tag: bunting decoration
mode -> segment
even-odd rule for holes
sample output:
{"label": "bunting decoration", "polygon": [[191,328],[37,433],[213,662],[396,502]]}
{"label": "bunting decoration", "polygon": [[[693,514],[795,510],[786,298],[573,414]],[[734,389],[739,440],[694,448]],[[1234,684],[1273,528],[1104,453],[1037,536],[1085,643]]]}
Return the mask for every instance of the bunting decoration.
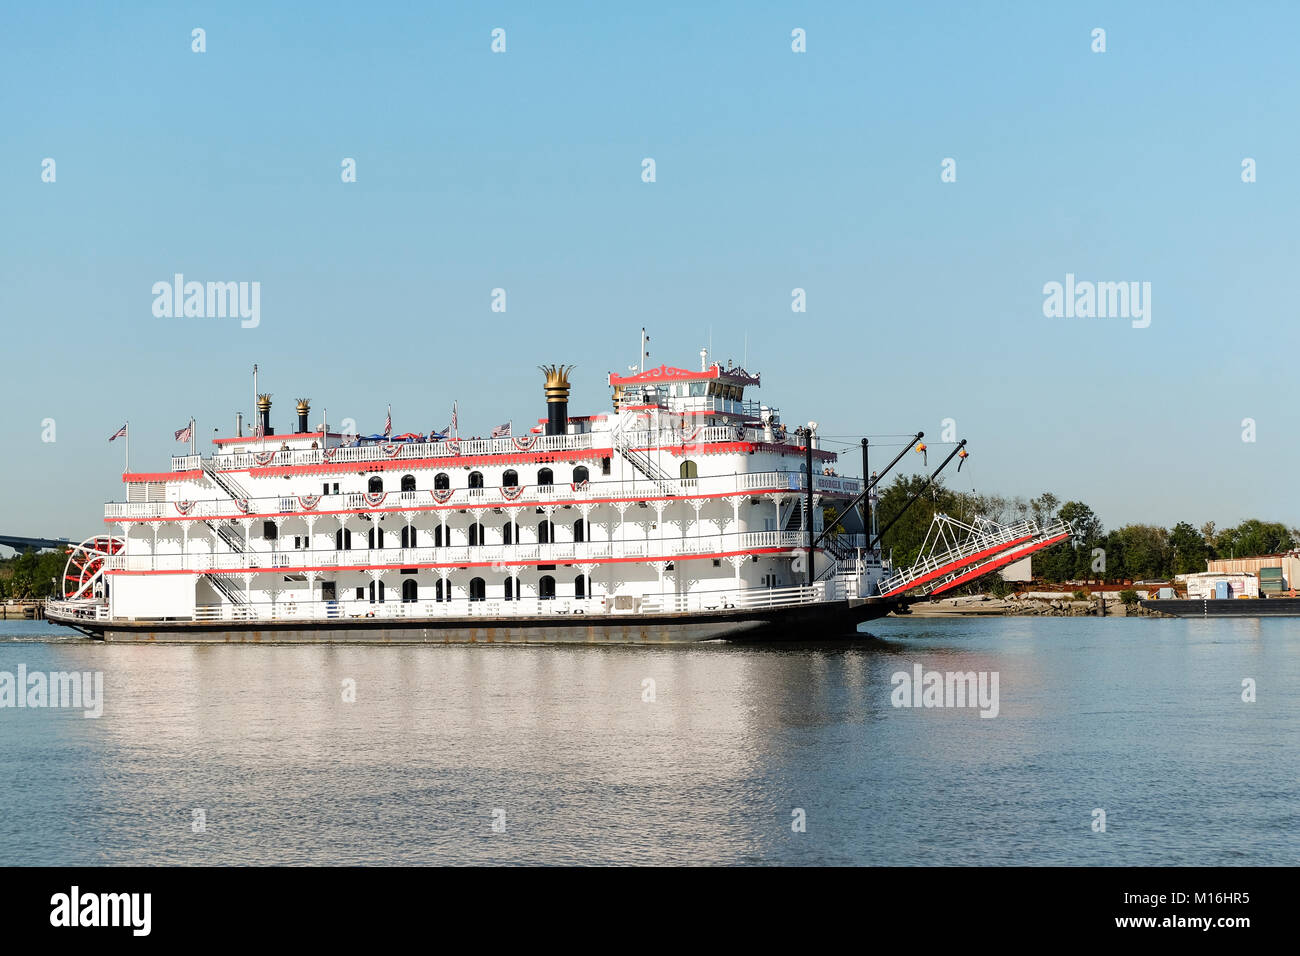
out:
{"label": "bunting decoration", "polygon": [[518,450],[525,452],[529,451],[535,443],[538,436],[533,435],[527,436],[519,436],[513,438],[513,443]]}
{"label": "bunting decoration", "polygon": [[450,448],[452,456],[456,456],[460,455],[461,449],[461,442],[458,438],[447,441],[446,445]]}
{"label": "bunting decoration", "polygon": [[455,492],[454,489],[433,489],[431,492],[433,498],[440,504],[444,504],[451,499]]}
{"label": "bunting decoration", "polygon": [[392,443],[382,445],[381,448],[384,454],[390,458],[395,458],[400,452],[403,446],[401,444]]}
{"label": "bunting decoration", "polygon": [[330,461],[336,454],[339,449],[336,447],[322,449],[322,456],[324,461]]}
{"label": "bunting decoration", "polygon": [[259,466],[263,467],[269,465],[276,455],[275,450],[267,452],[254,452],[253,455],[254,462]]}
{"label": "bunting decoration", "polygon": [[511,501],[517,500],[522,494],[524,490],[524,486],[506,487],[502,486],[500,489],[502,495],[506,500]]}
{"label": "bunting decoration", "polygon": [[191,500],[180,500],[173,503],[178,513],[182,515],[188,515],[192,509],[195,502]]}
{"label": "bunting decoration", "polygon": [[298,496],[297,500],[301,508],[308,511],[315,510],[320,501],[321,495],[308,495],[304,496]]}
{"label": "bunting decoration", "polygon": [[574,483],[570,483],[571,490],[575,492],[588,490],[589,484],[589,479]]}
{"label": "bunting decoration", "polygon": [[250,500],[246,498],[237,498],[233,500],[236,508],[243,513],[246,514],[250,513]]}
{"label": "bunting decoration", "polygon": [[366,492],[364,495],[364,500],[369,507],[377,507],[383,503],[387,496],[387,492]]}

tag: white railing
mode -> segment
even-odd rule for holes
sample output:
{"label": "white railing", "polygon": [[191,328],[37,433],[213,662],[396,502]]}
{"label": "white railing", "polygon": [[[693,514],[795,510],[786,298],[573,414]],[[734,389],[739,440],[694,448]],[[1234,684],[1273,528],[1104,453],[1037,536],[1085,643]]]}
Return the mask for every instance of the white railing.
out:
{"label": "white railing", "polygon": [[679,594],[649,594],[616,599],[612,596],[544,599],[529,597],[512,600],[493,599],[478,601],[465,600],[400,602],[328,601],[285,601],[198,607],[192,619],[203,622],[276,621],[284,622],[374,619],[384,620],[454,618],[510,619],[635,614],[645,615],[739,611],[816,604],[856,596],[856,589],[839,580],[817,583],[811,587],[728,589]]}
{"label": "white railing", "polygon": [[[647,480],[629,481],[590,481],[574,490],[569,483],[524,486],[519,498],[507,499],[499,488],[457,488],[446,501],[436,501],[428,489],[389,493],[377,507],[369,505],[363,493],[325,495],[309,510],[296,497],[283,495],[248,498],[248,512],[243,511],[227,496],[213,500],[196,501],[183,516],[173,502],[112,502],[105,505],[104,518],[164,518],[168,517],[233,518],[342,511],[398,511],[441,506],[452,508],[495,508],[511,505],[550,504],[572,502],[598,502],[604,499],[646,497]],[[665,479],[666,498],[711,495],[803,492],[807,482],[802,472],[761,472],[687,479]],[[819,493],[848,496],[855,495],[862,489],[860,478],[815,475],[814,489]]]}
{"label": "white railing", "polygon": [[704,535],[698,537],[609,541],[501,544],[448,547],[354,549],[292,549],[288,550],[173,554],[120,554],[106,557],[105,570],[137,573],[155,571],[206,573],[213,571],[256,571],[285,569],[398,568],[441,565],[459,567],[474,564],[578,564],[594,560],[625,558],[648,560],[668,560],[703,555],[764,550],[796,550],[806,545],[806,533],[796,530]]}
{"label": "white railing", "polygon": [[[390,455],[384,449],[384,443],[369,443],[359,446],[330,449],[330,456],[327,460],[323,449],[280,450],[276,436],[268,436],[260,453],[275,453],[270,460],[259,462],[252,452],[214,455],[210,460],[220,470],[237,470],[249,468],[345,463],[520,454],[521,450],[513,438],[428,442],[406,442],[389,444],[390,449],[396,444],[395,454]],[[598,437],[607,440],[607,436],[589,433],[575,435],[527,436],[533,442],[525,449],[530,452],[545,452],[567,450],[584,450],[599,447],[592,443]],[[527,440],[520,435],[520,442]]]}
{"label": "white railing", "polygon": [[189,456],[173,456],[171,459],[171,472],[199,470],[202,466],[202,457],[199,455],[191,455]]}
{"label": "white railing", "polygon": [[109,620],[108,605],[102,601],[74,601],[55,599],[46,600],[45,613],[48,620],[73,620],[104,621]]}

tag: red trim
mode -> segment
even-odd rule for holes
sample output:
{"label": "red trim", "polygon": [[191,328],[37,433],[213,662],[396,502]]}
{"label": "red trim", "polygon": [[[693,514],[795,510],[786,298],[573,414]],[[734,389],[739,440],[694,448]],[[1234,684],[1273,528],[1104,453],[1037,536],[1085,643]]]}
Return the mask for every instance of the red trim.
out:
{"label": "red trim", "polygon": [[752,376],[738,369],[733,369],[723,373],[718,364],[714,363],[706,370],[696,371],[662,365],[657,369],[648,369],[635,375],[625,376],[610,374],[608,380],[610,386],[653,384],[661,382],[679,382],[725,380],[731,384],[759,386],[760,376]]}
{"label": "red trim", "polygon": [[685,561],[718,559],[741,555],[784,554],[800,549],[774,548],[723,552],[710,554],[668,555],[649,557],[591,559],[539,559],[532,561],[460,562],[374,565],[353,565],[329,567],[310,566],[241,568],[237,569],[212,569],[208,571],[170,570],[132,571],[120,569],[105,570],[105,575],[129,575],[133,576],[182,574],[198,576],[206,574],[279,573],[302,573],[310,571],[333,572],[353,570],[397,570],[407,568],[464,568],[493,567],[498,565],[528,567],[544,564],[569,565],[585,564],[642,563],[654,561]]}
{"label": "red trim", "polygon": [[[277,512],[258,514],[257,518],[290,517],[310,515],[346,515],[418,513],[428,512],[510,508],[527,509],[552,504],[557,506],[590,504],[595,505],[628,502],[679,501],[720,499],[730,497],[751,497],[768,494],[804,496],[807,492],[775,487],[711,494],[580,499],[582,500],[551,500],[533,499],[524,501],[494,500],[483,499],[479,502],[424,506],[375,509],[345,509],[302,512]],[[224,516],[104,517],[104,522],[109,524],[130,523],[196,521],[238,519],[241,515],[222,515]],[[823,495],[836,493],[818,492]]]}
{"label": "red trim", "polygon": [[123,482],[143,482],[150,481],[154,482],[187,480],[203,476],[203,471],[199,469],[187,471],[156,473],[123,473],[122,478]]}
{"label": "red trim", "polygon": [[1033,553],[1068,537],[1071,532],[1065,532],[1061,534],[1034,545],[1022,547],[1000,556],[969,571],[950,582],[930,592],[931,596],[938,594],[971,580],[993,571],[1020,558]]}
{"label": "red trim", "polygon": [[946,574],[981,560],[987,557],[1017,546],[1033,537],[1032,535],[1025,535],[1010,541],[1003,542],[959,559],[948,562],[935,570],[917,579],[902,586],[886,592],[882,591],[882,596],[888,596],[920,586]]}

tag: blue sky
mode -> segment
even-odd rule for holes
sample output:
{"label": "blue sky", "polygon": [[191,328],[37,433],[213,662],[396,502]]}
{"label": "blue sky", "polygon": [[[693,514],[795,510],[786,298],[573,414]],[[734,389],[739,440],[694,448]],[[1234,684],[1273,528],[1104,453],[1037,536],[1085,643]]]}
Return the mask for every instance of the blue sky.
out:
{"label": "blue sky", "polygon": [[[463,434],[544,415],[539,362],[576,363],[573,411],[608,409],[605,373],[635,361],[639,328],[652,332],[652,362],[692,366],[702,344],[764,373],[762,396],[792,422],[816,418],[827,435],[930,433],[951,416],[973,453],[956,486],[1026,496],[1046,490],[1091,504],[1107,524],[1267,518],[1300,524],[1285,477],[1300,470],[1291,388],[1297,347],[1295,282],[1299,79],[1292,48],[1300,13],[1290,4],[1052,4],[666,3],[508,4],[73,4],[6,6],[0,31],[0,302],[10,429],[0,480],[0,532],[84,536],[101,529],[102,501],[121,497],[122,446],[105,438],[130,418],[133,469],[165,470],[174,432],[193,415],[205,440],[251,410],[251,364],[258,361],[282,428],[298,395],[376,431],[390,402],[398,431],[441,427],[459,399]],[[235,319],[155,319],[151,286],[179,271],[189,279],[261,282],[261,326],[244,330]],[[1043,285],[1065,278],[1152,283],[1152,321],[1043,317]],[[342,158],[357,159],[357,183],[340,182]],[[807,313],[791,313],[792,288],[807,290]],[[943,158],[957,160],[957,183],[939,181]],[[807,30],[807,53],[791,53],[790,31]],[[1241,182],[1242,158],[1257,160],[1258,182]],[[507,289],[507,313],[489,311],[495,287]],[[207,53],[191,53],[192,28],[206,30]],[[507,53],[489,51],[495,27],[506,29]],[[641,182],[642,158],[656,159],[657,182]],[[1106,29],[1106,53],[1091,52],[1093,28]],[[43,158],[56,159],[56,183],[41,182]],[[43,419],[55,419],[57,441],[42,442]],[[1241,441],[1246,417],[1256,420],[1257,441]]]}

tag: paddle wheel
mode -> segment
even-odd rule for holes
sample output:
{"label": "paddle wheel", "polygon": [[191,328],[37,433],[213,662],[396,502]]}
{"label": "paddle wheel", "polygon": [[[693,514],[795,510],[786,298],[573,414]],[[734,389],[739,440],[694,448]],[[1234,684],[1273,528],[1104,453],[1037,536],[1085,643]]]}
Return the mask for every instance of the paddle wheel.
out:
{"label": "paddle wheel", "polygon": [[69,557],[64,571],[63,596],[66,600],[94,598],[103,594],[102,588],[97,587],[103,580],[105,558],[121,553],[125,547],[124,539],[106,534],[87,539],[68,550]]}

